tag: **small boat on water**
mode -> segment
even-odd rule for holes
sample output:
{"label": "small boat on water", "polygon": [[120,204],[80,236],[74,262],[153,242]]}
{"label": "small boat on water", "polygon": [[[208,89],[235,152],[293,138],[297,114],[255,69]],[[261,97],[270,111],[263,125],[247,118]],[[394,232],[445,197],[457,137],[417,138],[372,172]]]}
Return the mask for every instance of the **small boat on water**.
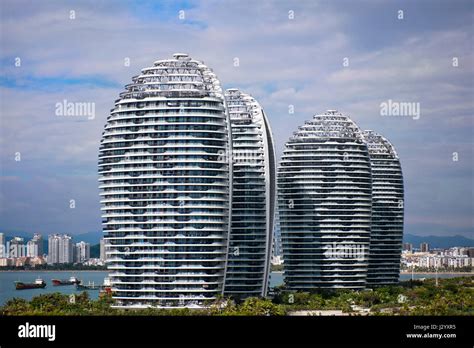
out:
{"label": "small boat on water", "polygon": [[94,282],[90,283],[90,281],[87,285],[85,284],[76,284],[76,289],[79,290],[98,290],[102,288],[102,287],[103,286],[94,284]]}
{"label": "small boat on water", "polygon": [[99,296],[110,295],[112,294],[112,288],[110,278],[106,277],[104,280],[103,284],[101,287],[99,294]]}
{"label": "small boat on water", "polygon": [[52,282],[54,286],[56,286],[80,284],[81,282],[80,280],[73,276],[72,276],[67,280],[52,279]]}
{"label": "small boat on water", "polygon": [[104,293],[109,294],[111,293],[111,285],[110,278],[106,277],[103,284],[101,285],[99,284],[95,284],[93,281],[92,284],[89,280],[88,284],[76,284],[76,289],[79,290],[100,290],[101,295],[102,294]]}
{"label": "small boat on water", "polygon": [[45,288],[46,286],[46,284],[43,279],[37,278],[34,283],[26,283],[18,281],[15,282],[15,286],[16,290],[34,289],[39,288]]}

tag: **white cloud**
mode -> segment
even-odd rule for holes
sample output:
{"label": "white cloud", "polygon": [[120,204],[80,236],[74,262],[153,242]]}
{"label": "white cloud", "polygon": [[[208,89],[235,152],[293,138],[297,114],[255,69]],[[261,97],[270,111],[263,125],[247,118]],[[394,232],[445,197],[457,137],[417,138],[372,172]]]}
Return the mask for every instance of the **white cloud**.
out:
{"label": "white cloud", "polygon": [[[212,67],[225,87],[241,87],[254,95],[264,107],[271,121],[279,153],[292,132],[313,114],[333,107],[351,115],[361,127],[379,131],[392,141],[400,154],[404,167],[408,202],[407,221],[420,222],[416,216],[442,215],[443,211],[472,209],[472,187],[451,189],[449,178],[456,177],[456,182],[464,184],[472,177],[472,164],[462,161],[454,170],[449,165],[449,153],[459,148],[464,158],[472,156],[472,127],[474,59],[472,48],[473,27],[459,22],[460,12],[442,13],[444,21],[439,21],[433,8],[409,9],[410,17],[427,13],[432,17],[431,30],[422,25],[394,23],[374,26],[385,6],[370,1],[357,5],[308,2],[239,1],[231,2],[202,1],[186,11],[187,22],[150,14],[145,18],[130,9],[128,3],[84,2],[71,4],[56,2],[26,4],[13,2],[2,2],[1,73],[10,80],[23,81],[23,88],[0,88],[1,116],[0,158],[3,175],[29,178],[30,184],[20,180],[12,191],[1,184],[0,197],[4,215],[19,216],[25,209],[18,204],[32,195],[39,214],[34,218],[37,223],[60,228],[62,222],[41,219],[52,208],[57,214],[63,208],[47,198],[44,189],[59,200],[74,188],[81,187],[82,200],[93,202],[88,214],[95,217],[85,222],[76,221],[81,229],[99,227],[99,214],[92,213],[98,200],[95,173],[99,140],[108,112],[121,90],[112,85],[124,85],[143,68],[178,51],[185,51]],[[54,116],[54,104],[63,100],[96,102],[96,119],[82,121]],[[388,99],[421,102],[421,120],[386,118],[380,116],[380,103]],[[440,187],[436,204],[429,204],[434,183]],[[473,227],[466,224],[469,219],[460,217],[462,233]],[[35,172],[61,179],[43,182]],[[22,153],[22,163],[15,163],[12,156],[17,150]],[[13,67],[13,57],[22,57],[22,68]],[[453,56],[459,58],[459,68],[452,67]],[[69,20],[70,9],[76,10],[76,20]],[[288,10],[295,10],[295,20],[288,19]],[[295,105],[295,115],[288,114],[289,104]],[[127,56],[132,61],[129,68],[122,63]],[[349,58],[349,68],[342,67],[344,57]],[[232,60],[239,57],[240,67],[234,67]],[[44,89],[37,85],[44,80]],[[193,21],[206,24],[194,26]]]}

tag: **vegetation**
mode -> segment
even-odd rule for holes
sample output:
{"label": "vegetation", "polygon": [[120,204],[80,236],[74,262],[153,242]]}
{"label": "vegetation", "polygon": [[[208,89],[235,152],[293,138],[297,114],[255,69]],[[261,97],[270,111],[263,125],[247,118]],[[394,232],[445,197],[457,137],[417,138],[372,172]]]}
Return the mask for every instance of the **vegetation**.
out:
{"label": "vegetation", "polygon": [[346,313],[357,315],[370,309],[370,315],[474,315],[474,277],[461,277],[440,280],[437,287],[434,279],[423,281],[411,281],[403,282],[396,286],[379,287],[373,290],[355,291],[346,290],[305,292],[293,292],[287,291],[282,287],[276,289],[274,299],[249,298],[241,302],[221,297],[210,303],[207,309],[162,309],[150,308],[142,310],[128,310],[112,308],[113,300],[110,296],[103,296],[96,300],[91,300],[86,292],[76,296],[73,304],[69,300],[69,296],[58,293],[45,294],[34,297],[31,301],[15,298],[8,301],[0,309],[1,315],[160,315],[206,315],[229,316],[271,316],[286,315],[297,310],[341,310]]}
{"label": "vegetation", "polygon": [[460,278],[440,279],[437,287],[434,279],[422,281],[410,281],[402,282],[396,286],[387,286],[362,291],[340,290],[330,292],[326,291],[312,292],[296,292],[278,291],[273,301],[283,305],[287,311],[298,310],[341,310],[347,313],[363,312],[364,309],[369,310],[371,315],[474,315],[474,277],[458,277]]}
{"label": "vegetation", "polygon": [[87,292],[83,292],[75,297],[74,303],[70,303],[69,299],[69,295],[58,293],[45,294],[35,297],[30,301],[18,298],[12,299],[6,302],[4,306],[0,308],[1,315],[45,315],[60,316],[69,315],[73,316],[90,315],[141,315],[145,316],[158,315],[178,316],[189,315],[219,315],[223,316],[234,315],[282,315],[286,314],[282,306],[273,303],[267,299],[250,298],[238,305],[232,301],[221,298],[217,300],[206,309],[159,309],[155,308],[141,309],[124,309],[110,308],[113,301],[110,296],[105,295],[96,300],[91,300]]}

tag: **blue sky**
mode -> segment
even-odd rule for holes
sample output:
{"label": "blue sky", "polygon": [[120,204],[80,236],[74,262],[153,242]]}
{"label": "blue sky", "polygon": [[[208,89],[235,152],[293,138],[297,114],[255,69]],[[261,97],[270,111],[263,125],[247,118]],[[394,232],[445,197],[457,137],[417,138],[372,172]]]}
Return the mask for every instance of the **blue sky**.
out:
{"label": "blue sky", "polygon": [[[176,52],[185,52],[204,62],[215,71],[225,88],[239,87],[257,98],[269,116],[280,156],[285,142],[299,124],[328,109],[336,109],[351,116],[361,128],[377,130],[393,142],[401,158],[406,186],[406,213],[405,232],[422,235],[473,235],[473,139],[474,81],[473,32],[474,14],[472,1],[212,1],[45,1],[1,1],[0,73],[0,231],[16,231],[77,234],[100,230],[100,213],[96,165],[100,138],[107,115],[124,86],[143,68]],[[407,117],[381,117],[380,103],[389,100],[420,103],[421,117],[417,120]],[[55,116],[55,105],[64,101],[96,103],[95,119]],[[295,114],[288,114],[288,105],[294,105]],[[458,67],[452,66],[453,58],[458,58]],[[75,209],[70,208],[70,199],[75,200]],[[403,19],[398,19],[399,10],[403,10]],[[234,66],[234,58],[239,58],[239,66]],[[453,152],[458,154],[458,161],[453,161]],[[14,161],[17,153],[21,155],[21,161]],[[289,19],[289,11],[293,11],[295,18]],[[343,67],[344,57],[350,65]],[[18,57],[22,65],[15,66]],[[69,18],[72,10],[76,18]]]}

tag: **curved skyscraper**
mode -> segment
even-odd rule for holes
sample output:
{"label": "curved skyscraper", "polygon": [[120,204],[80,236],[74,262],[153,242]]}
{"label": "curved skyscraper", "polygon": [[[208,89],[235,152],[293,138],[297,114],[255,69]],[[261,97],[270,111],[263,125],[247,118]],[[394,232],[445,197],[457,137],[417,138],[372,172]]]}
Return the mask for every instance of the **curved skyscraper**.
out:
{"label": "curved skyscraper", "polygon": [[228,89],[225,94],[226,101],[232,127],[233,170],[232,215],[231,233],[229,240],[229,250],[224,295],[236,298],[243,298],[251,296],[265,296],[267,291],[270,267],[275,203],[275,160],[274,147],[271,130],[266,116],[260,104],[252,97],[236,89]]}
{"label": "curved skyscraper", "polygon": [[403,203],[404,197],[404,191],[402,171],[398,155],[390,142],[382,136],[372,131],[364,131],[363,135],[368,147],[372,169],[372,218],[369,263],[367,282],[367,286],[378,286],[398,283],[400,268],[400,258],[402,246],[404,209]]}
{"label": "curved skyscraper", "polygon": [[205,300],[211,300],[223,292],[227,250],[227,239],[230,227],[230,206],[232,187],[232,163],[222,154],[231,151],[230,126],[223,93],[217,78],[207,66],[185,54],[176,54],[170,59],[156,61],[152,67],[144,68],[120,96],[107,119],[101,142],[99,158],[99,175],[104,233],[109,246],[108,259],[112,288],[118,306],[131,307],[156,306],[167,307],[202,306]]}
{"label": "curved skyscraper", "polygon": [[298,129],[286,144],[278,170],[278,205],[283,248],[284,269],[287,286],[292,290],[322,288],[344,288],[361,289],[365,287],[368,263],[371,217],[371,168],[368,150],[358,126],[348,117],[336,111],[330,110],[323,114],[315,116]]}

